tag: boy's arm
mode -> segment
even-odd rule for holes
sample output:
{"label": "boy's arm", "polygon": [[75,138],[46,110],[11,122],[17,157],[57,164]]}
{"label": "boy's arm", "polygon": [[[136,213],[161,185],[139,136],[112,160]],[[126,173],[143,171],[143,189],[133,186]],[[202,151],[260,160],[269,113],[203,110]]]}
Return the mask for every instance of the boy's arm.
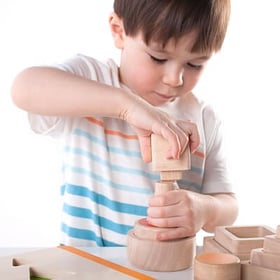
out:
{"label": "boy's arm", "polygon": [[29,112],[43,115],[66,116],[83,116],[96,115],[123,119],[133,126],[138,136],[144,161],[149,162],[151,159],[151,152],[150,137],[152,133],[160,135],[167,139],[170,144],[170,149],[166,157],[173,158],[177,158],[182,154],[189,141],[192,152],[196,149],[199,144],[199,135],[196,125],[190,122],[184,122],[173,119],[167,114],[152,106],[137,95],[123,89],[110,86],[75,75],[55,68],[47,67],[32,67],[23,71],[16,77],[11,90],[12,97],[15,104],[19,107]]}
{"label": "boy's arm", "polygon": [[55,68],[47,67],[32,67],[25,70],[18,75],[14,81],[11,92],[13,100],[17,106],[29,112],[42,115],[65,116],[88,116],[93,114],[104,116],[119,117],[122,113],[122,105],[130,102],[129,95],[125,96],[123,90],[99,83]]}
{"label": "boy's arm", "polygon": [[214,232],[216,226],[225,225],[229,225],[233,224],[237,217],[238,213],[238,205],[237,200],[233,194],[220,193],[222,194],[204,195],[205,203],[204,211],[205,221],[203,227],[204,230],[208,232]]}

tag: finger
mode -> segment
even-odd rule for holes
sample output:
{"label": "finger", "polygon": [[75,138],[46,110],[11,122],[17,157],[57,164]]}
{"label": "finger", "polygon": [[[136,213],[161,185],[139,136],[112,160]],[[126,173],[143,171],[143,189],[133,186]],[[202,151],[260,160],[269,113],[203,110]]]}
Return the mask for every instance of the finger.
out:
{"label": "finger", "polygon": [[139,142],[140,144],[141,154],[143,161],[147,163],[151,162],[152,158],[151,153],[151,140],[150,136],[138,136]]}
{"label": "finger", "polygon": [[181,144],[180,139],[178,136],[179,131],[179,127],[171,123],[167,123],[164,128],[161,132],[162,136],[169,142],[169,149],[167,150],[166,157],[167,159],[171,159],[171,158],[175,159],[179,159],[181,152]]}
{"label": "finger", "polygon": [[169,217],[159,218],[148,216],[147,218],[147,222],[152,225],[157,227],[166,228],[170,228],[179,227],[181,224],[182,226],[182,219],[180,216],[176,217]]}
{"label": "finger", "polygon": [[190,147],[190,151],[193,153],[198,147],[200,143],[200,138],[198,128],[196,124],[191,121],[187,120],[189,121],[180,121],[178,122],[178,126],[180,126],[183,132],[183,138],[180,138],[181,141],[187,145],[188,143]]}
{"label": "finger", "polygon": [[161,241],[168,240],[174,240],[187,237],[193,236],[197,233],[196,232],[187,228],[177,227],[179,228],[174,228],[166,231],[160,232],[157,234],[156,238]]}

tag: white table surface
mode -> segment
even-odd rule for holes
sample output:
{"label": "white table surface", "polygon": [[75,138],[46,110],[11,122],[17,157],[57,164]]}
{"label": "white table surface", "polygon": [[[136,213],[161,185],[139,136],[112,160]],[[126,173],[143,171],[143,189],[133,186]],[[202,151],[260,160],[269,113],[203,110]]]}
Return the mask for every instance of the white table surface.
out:
{"label": "white table surface", "polygon": [[[181,279],[188,280],[193,280],[193,272],[191,268],[186,270],[171,272],[159,272],[147,271],[141,270],[131,265],[128,261],[125,247],[79,247],[80,250],[83,250],[89,253],[100,257],[123,266],[127,267],[140,272],[144,274],[148,275],[157,279],[168,280],[172,279],[173,280],[177,280]],[[45,249],[43,248],[0,248],[0,257],[5,256],[11,256],[35,250]]]}

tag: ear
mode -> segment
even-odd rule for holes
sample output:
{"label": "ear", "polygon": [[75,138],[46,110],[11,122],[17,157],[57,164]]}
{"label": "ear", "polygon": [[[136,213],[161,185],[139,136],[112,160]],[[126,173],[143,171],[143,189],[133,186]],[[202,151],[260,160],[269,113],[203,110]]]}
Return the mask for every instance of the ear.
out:
{"label": "ear", "polygon": [[110,15],[109,20],[109,22],[112,36],[114,41],[115,46],[120,49],[124,48],[123,47],[124,39],[126,35],[125,32],[122,19],[114,12]]}

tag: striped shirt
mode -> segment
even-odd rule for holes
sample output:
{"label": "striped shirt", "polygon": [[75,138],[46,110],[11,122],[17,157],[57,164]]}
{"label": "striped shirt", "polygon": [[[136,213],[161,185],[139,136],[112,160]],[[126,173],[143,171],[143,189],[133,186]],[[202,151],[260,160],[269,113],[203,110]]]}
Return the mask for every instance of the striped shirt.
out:
{"label": "striped shirt", "polygon": [[[60,243],[75,246],[125,246],[127,233],[134,225],[135,221],[146,216],[148,200],[153,193],[155,182],[159,180],[159,173],[152,171],[151,164],[144,163],[141,157],[139,142],[135,133],[128,123],[122,120],[113,118],[92,116],[83,117],[42,116],[29,113],[29,118],[32,129],[38,133],[48,135],[62,140],[63,146],[63,156],[61,194],[63,199],[63,210],[61,226],[62,239]],[[191,170],[184,171],[182,180],[177,182],[181,188],[203,193],[232,192],[221,147],[221,141],[220,122],[216,117],[212,109],[204,103],[200,101],[192,94],[188,94],[159,108],[181,119],[189,119],[197,123],[200,133],[201,143],[198,149],[192,156],[191,161],[192,165]],[[92,58],[81,55],[77,56],[56,67],[83,77],[117,87],[122,87],[118,77],[118,66],[111,60],[100,62]]]}

